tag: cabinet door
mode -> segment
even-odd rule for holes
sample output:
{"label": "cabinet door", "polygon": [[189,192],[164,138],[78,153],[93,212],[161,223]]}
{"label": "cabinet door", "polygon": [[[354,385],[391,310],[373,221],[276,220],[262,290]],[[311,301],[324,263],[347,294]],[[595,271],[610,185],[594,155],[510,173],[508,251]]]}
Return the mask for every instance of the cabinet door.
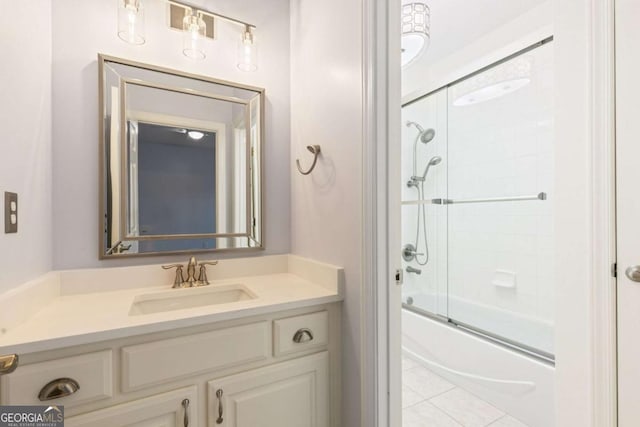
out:
{"label": "cabinet door", "polygon": [[321,353],[214,380],[208,383],[209,427],[327,427],[329,423],[329,391],[328,352]]}
{"label": "cabinet door", "polygon": [[122,427],[126,426],[147,427],[198,427],[197,413],[197,388],[193,386],[122,404],[66,419],[64,424],[68,427]]}

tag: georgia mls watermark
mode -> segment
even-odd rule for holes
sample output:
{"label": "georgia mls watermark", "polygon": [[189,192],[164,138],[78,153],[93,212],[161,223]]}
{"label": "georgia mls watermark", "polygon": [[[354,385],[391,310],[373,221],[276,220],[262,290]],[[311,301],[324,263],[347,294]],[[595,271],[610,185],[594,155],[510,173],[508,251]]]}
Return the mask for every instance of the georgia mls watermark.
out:
{"label": "georgia mls watermark", "polygon": [[0,406],[0,427],[64,427],[64,406],[44,406]]}

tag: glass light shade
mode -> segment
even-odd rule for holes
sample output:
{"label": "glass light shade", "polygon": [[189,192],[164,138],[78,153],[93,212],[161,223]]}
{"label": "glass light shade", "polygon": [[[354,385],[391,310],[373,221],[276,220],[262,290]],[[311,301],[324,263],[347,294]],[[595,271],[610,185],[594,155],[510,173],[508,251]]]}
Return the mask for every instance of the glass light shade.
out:
{"label": "glass light shade", "polygon": [[250,28],[246,28],[241,39],[238,43],[237,54],[237,66],[241,71],[252,72],[257,70],[257,55],[258,57],[257,47]]}
{"label": "glass light shade", "polygon": [[141,0],[119,0],[118,15],[118,37],[127,43],[140,45],[145,43],[145,20],[143,4]]}
{"label": "glass light shade", "polygon": [[206,55],[204,49],[204,44],[206,32],[206,24],[200,15],[194,15],[188,12],[183,19],[183,28],[184,32],[183,39],[183,51],[184,55],[190,58],[198,60],[202,60],[206,58]]}
{"label": "glass light shade", "polygon": [[410,3],[402,6],[402,52],[401,63],[403,67],[407,66],[421,55],[430,44],[430,9],[425,3]]}

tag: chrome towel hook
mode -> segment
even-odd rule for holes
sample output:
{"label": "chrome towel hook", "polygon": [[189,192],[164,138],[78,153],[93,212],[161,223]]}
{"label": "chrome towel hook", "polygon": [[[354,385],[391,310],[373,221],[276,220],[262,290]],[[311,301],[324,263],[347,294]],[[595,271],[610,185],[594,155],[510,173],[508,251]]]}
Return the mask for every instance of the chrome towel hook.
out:
{"label": "chrome towel hook", "polygon": [[304,175],[307,175],[311,173],[315,167],[317,162],[318,156],[320,154],[321,150],[320,145],[310,145],[305,148],[315,155],[314,156],[313,162],[311,166],[307,171],[303,171],[303,169],[301,168],[299,159],[296,160],[297,167],[300,173]]}

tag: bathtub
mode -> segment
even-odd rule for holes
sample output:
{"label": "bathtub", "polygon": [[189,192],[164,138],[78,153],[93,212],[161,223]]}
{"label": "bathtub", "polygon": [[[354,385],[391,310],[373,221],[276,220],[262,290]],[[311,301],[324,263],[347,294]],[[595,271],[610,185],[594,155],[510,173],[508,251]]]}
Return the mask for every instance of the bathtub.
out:
{"label": "bathtub", "polygon": [[[426,366],[434,372],[532,427],[554,427],[554,369],[553,365],[470,333],[460,328],[403,308],[402,313],[402,345],[404,354]],[[547,326],[541,325],[543,331]]]}

